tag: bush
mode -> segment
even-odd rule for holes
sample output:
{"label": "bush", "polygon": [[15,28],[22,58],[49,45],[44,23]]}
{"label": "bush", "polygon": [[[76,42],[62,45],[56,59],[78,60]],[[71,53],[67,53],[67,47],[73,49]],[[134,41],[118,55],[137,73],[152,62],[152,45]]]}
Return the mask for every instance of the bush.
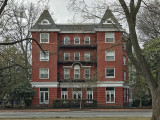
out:
{"label": "bush", "polygon": [[[53,102],[53,108],[79,108],[80,106],[81,99],[54,99]],[[97,106],[97,100],[93,99],[94,100],[87,99],[83,99],[82,102],[82,108],[89,108],[87,107],[92,108],[93,108]]]}

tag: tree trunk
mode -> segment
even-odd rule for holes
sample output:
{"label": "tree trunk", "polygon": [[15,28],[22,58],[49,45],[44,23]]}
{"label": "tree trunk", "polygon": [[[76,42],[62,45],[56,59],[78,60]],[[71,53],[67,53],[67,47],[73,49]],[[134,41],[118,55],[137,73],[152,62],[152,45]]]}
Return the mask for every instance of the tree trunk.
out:
{"label": "tree trunk", "polygon": [[152,111],[153,111],[151,120],[160,120],[160,94],[159,96],[160,93],[158,92],[152,92]]}

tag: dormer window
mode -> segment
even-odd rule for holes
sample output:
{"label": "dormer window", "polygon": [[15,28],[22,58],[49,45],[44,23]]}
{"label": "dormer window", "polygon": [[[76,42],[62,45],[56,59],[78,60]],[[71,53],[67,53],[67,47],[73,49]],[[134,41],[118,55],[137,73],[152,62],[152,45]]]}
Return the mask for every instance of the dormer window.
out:
{"label": "dormer window", "polygon": [[103,24],[115,24],[113,20],[110,18],[106,20]]}
{"label": "dormer window", "polygon": [[50,23],[47,19],[43,19],[45,20],[42,20],[41,24],[44,25],[49,25]]}

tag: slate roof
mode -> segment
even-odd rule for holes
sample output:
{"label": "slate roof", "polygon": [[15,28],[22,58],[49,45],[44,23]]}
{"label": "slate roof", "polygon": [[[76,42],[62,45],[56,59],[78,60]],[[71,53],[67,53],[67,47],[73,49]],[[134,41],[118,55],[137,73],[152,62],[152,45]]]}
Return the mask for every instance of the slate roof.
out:
{"label": "slate roof", "polygon": [[[51,30],[56,29],[60,31],[94,31],[98,30],[97,31],[101,29],[102,31],[105,30],[103,31],[107,30],[118,31],[123,31],[123,30],[121,26],[118,22],[114,15],[113,14],[110,9],[107,9],[105,12],[105,13],[101,21],[99,22],[101,23],[93,24],[55,24],[55,23],[50,14],[48,10],[44,10],[35,24],[31,29],[31,31],[33,31],[37,29],[45,29],[49,30],[49,29]],[[46,19],[52,24],[46,25],[42,25],[41,22],[45,19]],[[113,23],[111,22],[112,23],[107,23],[105,22],[109,19],[114,22]]]}

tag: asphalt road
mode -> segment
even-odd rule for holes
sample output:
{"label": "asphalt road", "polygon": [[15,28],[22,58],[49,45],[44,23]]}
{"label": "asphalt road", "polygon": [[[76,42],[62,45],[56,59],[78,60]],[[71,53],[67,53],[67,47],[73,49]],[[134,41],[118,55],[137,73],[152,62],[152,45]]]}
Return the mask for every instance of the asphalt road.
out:
{"label": "asphalt road", "polygon": [[120,112],[116,111],[115,113],[115,111],[113,112],[109,111],[105,112],[101,112],[85,111],[71,111],[69,112],[0,112],[0,118],[48,118],[63,117],[63,118],[66,117],[127,117],[125,116],[130,117],[151,117],[152,112],[150,111],[133,112]]}

